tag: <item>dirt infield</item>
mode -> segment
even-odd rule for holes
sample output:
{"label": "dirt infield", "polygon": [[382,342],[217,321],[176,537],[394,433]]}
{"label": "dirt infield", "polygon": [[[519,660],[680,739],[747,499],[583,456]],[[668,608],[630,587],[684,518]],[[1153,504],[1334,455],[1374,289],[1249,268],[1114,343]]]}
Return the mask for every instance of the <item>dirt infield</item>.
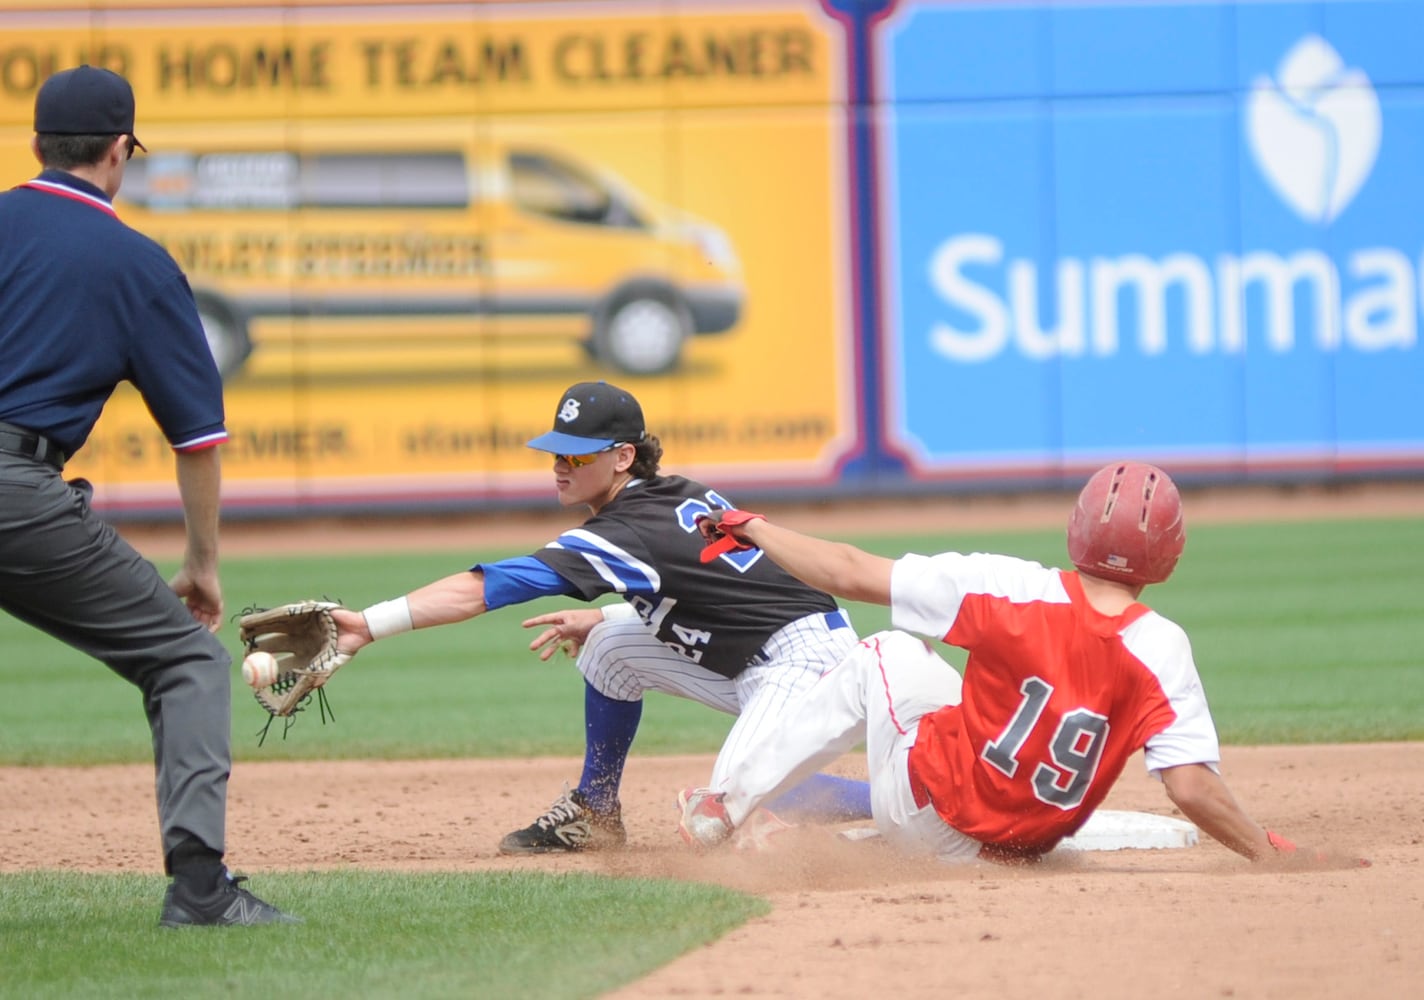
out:
{"label": "dirt infield", "polygon": [[[948,868],[897,861],[875,843],[846,843],[825,827],[791,831],[773,856],[689,852],[675,834],[674,792],[706,779],[710,757],[632,758],[622,792],[631,841],[626,851],[577,857],[503,858],[494,849],[501,834],[531,821],[580,770],[574,760],[242,763],[231,778],[230,864],[256,876],[290,863],[268,845],[273,829],[302,842],[315,868],[584,871],[711,881],[766,895],[774,911],[615,994],[618,998],[942,995],[1000,1000],[1096,997],[1391,998],[1417,995],[1424,970],[1424,752],[1424,744],[1224,748],[1223,773],[1250,813],[1298,841],[1372,859],[1370,869],[1330,865],[1308,871],[1262,870],[1210,843],[1183,850],[1098,852],[1062,856],[1034,869]],[[39,868],[155,872],[161,869],[149,766],[0,769],[0,872]],[[226,553],[441,548],[542,541],[573,519],[540,515],[372,525],[337,520],[294,527],[242,524],[226,531]],[[782,521],[820,532],[993,528],[1062,524],[1067,502],[1056,497],[793,509]],[[1189,521],[1424,514],[1424,485],[1327,492],[1261,491],[1188,497]],[[1172,814],[1160,785],[1145,776],[1140,757],[1131,762],[1106,807]],[[134,528],[124,530],[151,558],[170,558],[182,541],[171,528]],[[847,757],[843,773],[857,774],[857,762]]]}
{"label": "dirt infield", "polygon": [[[1424,744],[1317,747],[1227,748],[1222,768],[1244,805],[1263,821],[1297,839],[1371,857],[1371,868],[1267,873],[1212,844],[1177,850],[1080,853],[1027,871],[988,866],[959,870],[897,861],[875,843],[843,843],[826,827],[792,831],[775,855],[692,854],[675,834],[674,790],[706,779],[710,758],[632,758],[623,791],[631,845],[620,853],[571,857],[503,858],[494,849],[501,834],[529,822],[579,771],[575,760],[248,763],[236,768],[231,785],[229,860],[237,871],[259,875],[291,864],[271,844],[274,829],[300,841],[314,868],[589,871],[618,875],[708,880],[768,896],[774,911],[614,995],[624,998],[745,996],[784,997],[952,996],[1064,1000],[1090,995],[1108,1000],[1151,997],[1401,998],[1416,995],[1424,968]],[[0,813],[11,820],[0,838],[0,870],[40,868],[159,871],[150,767],[0,770]],[[1171,814],[1160,785],[1145,776],[1140,758],[1131,763],[1106,806]]]}

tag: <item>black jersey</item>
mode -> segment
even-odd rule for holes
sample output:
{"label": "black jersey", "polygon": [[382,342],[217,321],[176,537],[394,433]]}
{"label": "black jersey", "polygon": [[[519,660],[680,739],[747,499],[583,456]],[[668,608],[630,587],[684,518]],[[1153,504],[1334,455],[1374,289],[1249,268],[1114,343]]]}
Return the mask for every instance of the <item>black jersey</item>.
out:
{"label": "black jersey", "polygon": [[608,505],[578,528],[567,531],[533,556],[571,583],[586,601],[611,592],[624,596],[660,639],[711,671],[729,678],[741,673],[771,635],[801,617],[837,610],[832,597],[795,579],[757,549],[729,553],[705,565],[699,559],[704,543],[695,523],[695,516],[712,508],[734,506],[706,485],[676,475],[630,482]]}

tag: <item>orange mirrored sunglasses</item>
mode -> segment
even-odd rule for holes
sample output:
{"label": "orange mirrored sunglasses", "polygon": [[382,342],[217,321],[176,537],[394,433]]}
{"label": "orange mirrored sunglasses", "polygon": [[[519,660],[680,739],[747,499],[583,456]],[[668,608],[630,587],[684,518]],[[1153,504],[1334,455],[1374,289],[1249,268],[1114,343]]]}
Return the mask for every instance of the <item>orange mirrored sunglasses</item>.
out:
{"label": "orange mirrored sunglasses", "polygon": [[578,455],[560,454],[555,454],[555,459],[565,461],[574,468],[580,468],[592,464],[600,454],[610,451],[620,446],[618,442],[596,452]]}

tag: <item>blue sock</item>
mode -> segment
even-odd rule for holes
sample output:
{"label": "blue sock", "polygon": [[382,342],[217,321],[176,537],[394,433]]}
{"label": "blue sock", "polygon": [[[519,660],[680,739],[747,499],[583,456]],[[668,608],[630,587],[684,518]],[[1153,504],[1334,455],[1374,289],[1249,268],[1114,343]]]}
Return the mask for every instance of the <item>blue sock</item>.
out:
{"label": "blue sock", "polygon": [[766,808],[783,819],[802,822],[838,822],[871,818],[870,790],[868,782],[817,773],[765,804]]}
{"label": "blue sock", "polygon": [[611,812],[618,804],[619,787],[625,763],[641,720],[643,701],[621,701],[607,697],[586,683],[585,700],[586,747],[583,772],[577,787],[589,807],[596,812]]}

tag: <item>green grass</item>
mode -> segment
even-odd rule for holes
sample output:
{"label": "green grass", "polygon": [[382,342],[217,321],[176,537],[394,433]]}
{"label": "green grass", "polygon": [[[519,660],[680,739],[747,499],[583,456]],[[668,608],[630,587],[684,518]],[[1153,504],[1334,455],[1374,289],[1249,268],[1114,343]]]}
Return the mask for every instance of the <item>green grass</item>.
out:
{"label": "green grass", "polygon": [[[1174,579],[1146,593],[1153,606],[1187,628],[1223,742],[1240,744],[1424,739],[1424,519],[1292,524],[1195,525]],[[544,664],[526,650],[532,635],[518,625],[524,617],[568,602],[543,601],[491,613],[476,621],[394,637],[364,651],[328,687],[336,722],[323,726],[314,713],[304,713],[285,738],[276,726],[260,748],[256,735],[266,717],[234,673],[234,749],[237,759],[495,757],[580,754],[582,747],[582,680],[563,657]],[[0,616],[0,764],[74,764],[146,761],[151,753],[136,691],[96,663],[5,616]],[[359,607],[403,592],[474,562],[511,553],[421,553],[402,555],[233,559],[225,564],[225,588],[231,611],[246,604],[325,595]],[[653,754],[714,751],[731,720],[688,701],[652,695],[635,752]],[[891,556],[910,551],[1002,551],[1058,565],[1063,562],[1062,531],[864,539],[865,547]],[[889,626],[887,608],[851,605],[856,627],[863,634]],[[236,654],[235,627],[229,622],[219,634]],[[962,665],[962,653],[942,647],[948,659]]]}
{"label": "green grass", "polygon": [[1424,735],[1424,541],[1424,519],[1319,524],[1223,526],[1193,530],[1180,574],[1163,587],[1158,607],[1188,628],[1213,712],[1225,743],[1329,742],[1421,739]]}
{"label": "green grass", "polygon": [[763,900],[718,887],[670,881],[529,873],[439,874],[332,872],[263,876],[255,890],[305,918],[304,925],[231,931],[200,928],[164,930],[155,926],[164,883],[158,877],[40,872],[0,876],[0,996],[43,998],[300,996],[311,997],[594,997],[632,980],[770,910]]}

